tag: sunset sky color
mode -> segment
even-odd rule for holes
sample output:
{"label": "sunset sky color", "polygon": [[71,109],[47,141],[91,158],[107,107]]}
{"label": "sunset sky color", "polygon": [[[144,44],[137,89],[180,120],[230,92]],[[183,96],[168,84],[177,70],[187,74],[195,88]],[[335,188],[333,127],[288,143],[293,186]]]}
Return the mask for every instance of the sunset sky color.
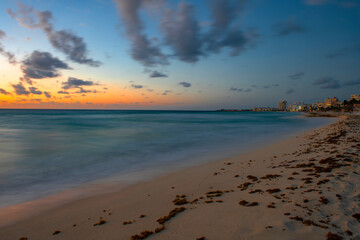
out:
{"label": "sunset sky color", "polygon": [[336,95],[340,100],[349,99],[351,94],[360,94],[360,1],[352,0],[170,0],[1,0],[0,8],[0,108],[119,109],[166,109],[213,110],[221,108],[251,108],[257,106],[276,106],[278,101],[284,99],[291,103],[297,101],[313,103]]}

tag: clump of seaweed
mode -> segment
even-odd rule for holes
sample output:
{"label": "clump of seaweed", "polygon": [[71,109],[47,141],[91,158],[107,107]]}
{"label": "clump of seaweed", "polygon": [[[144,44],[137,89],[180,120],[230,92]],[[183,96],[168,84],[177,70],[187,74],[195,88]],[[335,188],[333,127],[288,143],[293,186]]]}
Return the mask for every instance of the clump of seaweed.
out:
{"label": "clump of seaweed", "polygon": [[157,221],[159,224],[163,224],[168,221],[172,218],[176,216],[177,214],[186,210],[186,208],[182,207],[178,208],[176,208],[170,211],[168,215],[166,216],[164,216],[158,219]]}
{"label": "clump of seaweed", "polygon": [[238,189],[239,187],[241,191],[247,190],[248,188],[252,183],[248,182],[244,182],[246,183],[241,184],[238,186],[237,187]]}
{"label": "clump of seaweed", "polygon": [[275,174],[268,174],[260,178],[263,179],[275,179],[279,177],[281,177],[281,175]]}
{"label": "clump of seaweed", "polygon": [[274,188],[276,189],[269,189],[265,191],[269,193],[270,193],[270,194],[282,191],[278,188]]}
{"label": "clump of seaweed", "polygon": [[210,191],[206,193],[208,198],[215,197],[219,197],[223,195],[223,191],[218,190],[216,191]]}
{"label": "clump of seaweed", "polygon": [[360,213],[356,213],[351,216],[354,217],[356,219],[358,219],[356,220],[360,222]]}
{"label": "clump of seaweed", "polygon": [[57,230],[53,232],[52,235],[56,235],[61,233],[61,231]]}
{"label": "clump of seaweed", "polygon": [[342,240],[343,238],[343,237],[338,235],[334,233],[328,232],[328,234],[326,236],[326,240]]}
{"label": "clump of seaweed", "polygon": [[98,222],[93,224],[93,226],[97,226],[102,225],[107,223],[107,221],[105,220],[101,220]]}
{"label": "clump of seaweed", "polygon": [[189,203],[186,198],[186,195],[180,195],[182,196],[177,195],[175,199],[173,201],[174,205],[184,205]]}
{"label": "clump of seaweed", "polygon": [[248,179],[253,181],[257,181],[259,179],[257,177],[252,175],[248,175],[247,177]]}
{"label": "clump of seaweed", "polygon": [[317,182],[317,186],[318,185],[324,184],[330,181],[327,179],[322,179],[324,180],[320,180]]}
{"label": "clump of seaweed", "polygon": [[259,205],[258,202],[251,202],[251,203],[244,200],[243,200],[239,202],[239,205],[250,207]]}
{"label": "clump of seaweed", "polygon": [[259,193],[263,193],[263,190],[259,189],[255,189],[257,190],[250,191],[249,194]]}
{"label": "clump of seaweed", "polygon": [[329,202],[329,200],[325,197],[321,197],[319,201],[320,203],[324,204],[328,204]]}
{"label": "clump of seaweed", "polygon": [[146,230],[147,231],[144,231],[139,234],[138,234],[131,236],[131,238],[129,239],[134,240],[141,240],[145,239],[154,233],[154,232]]}

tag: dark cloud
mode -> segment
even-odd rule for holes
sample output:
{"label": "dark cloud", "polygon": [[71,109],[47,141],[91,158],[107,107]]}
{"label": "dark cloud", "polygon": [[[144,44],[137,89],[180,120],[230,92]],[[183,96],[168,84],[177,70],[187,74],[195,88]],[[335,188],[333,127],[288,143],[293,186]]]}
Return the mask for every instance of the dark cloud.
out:
{"label": "dark cloud", "polygon": [[331,53],[326,56],[326,57],[330,59],[340,57],[345,55],[349,55],[355,53],[360,54],[360,44],[357,44],[351,47],[346,47],[339,49],[338,50]]}
{"label": "dark cloud", "polygon": [[59,94],[69,94],[69,92],[61,90],[61,91],[56,92]]}
{"label": "dark cloud", "polygon": [[166,90],[161,94],[164,95],[169,95],[167,94],[173,92],[170,90]]}
{"label": "dark cloud", "polygon": [[83,38],[77,36],[69,31],[63,30],[59,31],[57,31],[49,35],[48,36],[50,41],[53,46],[68,56],[70,60],[80,64],[86,64],[93,67],[97,67],[101,65],[102,64],[98,61],[92,60],[94,59],[87,58],[87,51],[88,53],[87,47],[83,40]]}
{"label": "dark cloud", "polygon": [[0,94],[7,95],[11,95],[11,93],[6,91],[5,89],[0,88]]}
{"label": "dark cloud", "polygon": [[83,87],[77,87],[80,89],[74,93],[77,93],[82,94],[95,92],[96,94],[96,90],[88,90],[81,88]]}
{"label": "dark cloud", "polygon": [[231,50],[231,56],[236,56],[248,46],[252,44],[253,40],[258,36],[256,32],[252,31],[246,33],[240,30],[236,23],[244,7],[248,1],[246,0],[240,0],[236,1],[230,0],[211,0],[210,3],[211,14],[213,21],[210,28],[209,32],[204,35],[203,40],[206,45],[206,50],[210,52],[217,53],[223,48],[226,47]]}
{"label": "dark cloud", "polygon": [[46,91],[45,90],[44,94],[47,98],[51,98],[51,93]]}
{"label": "dark cloud", "polygon": [[330,1],[326,0],[305,0],[304,2],[309,5],[322,5]]}
{"label": "dark cloud", "polygon": [[29,87],[30,94],[31,93],[37,95],[41,95],[43,92],[39,90],[35,87]]}
{"label": "dark cloud", "polygon": [[306,30],[303,26],[298,23],[296,23],[294,19],[289,19],[289,20],[281,22],[278,23],[273,26],[274,32],[275,30],[276,35],[281,36],[285,36],[296,33],[302,33],[306,32]]}
{"label": "dark cloud", "polygon": [[342,7],[349,8],[356,8],[360,6],[358,0],[304,0],[304,3],[308,5],[317,5],[334,4]]}
{"label": "dark cloud", "polygon": [[60,76],[58,69],[71,69],[66,63],[53,56],[48,52],[44,52],[34,51],[31,55],[22,62],[21,70],[23,71],[25,78],[40,79],[45,78],[51,78],[55,77]]}
{"label": "dark cloud", "polygon": [[351,86],[360,85],[360,77],[359,79],[346,81],[343,83],[343,86]]}
{"label": "dark cloud", "polygon": [[264,85],[263,88],[266,89],[274,87],[278,87],[280,85],[278,84],[273,84],[269,85]]}
{"label": "dark cloud", "polygon": [[149,77],[152,78],[162,78],[167,77],[169,76],[165,74],[157,71],[153,71],[150,75]]}
{"label": "dark cloud", "polygon": [[94,86],[99,85],[99,84],[92,81],[87,80],[83,80],[71,77],[69,77],[67,81],[62,83],[62,89],[66,90],[76,88],[82,89],[81,88],[84,86]]}
{"label": "dark cloud", "polygon": [[192,84],[187,82],[181,82],[178,84],[186,88],[192,87],[191,86]]}
{"label": "dark cloud", "polygon": [[[126,0],[114,0],[117,5],[120,14],[126,29],[126,34],[128,38],[131,42],[131,55],[133,59],[140,62],[145,66],[151,67],[151,66],[168,64],[167,56],[162,53],[160,47],[155,45],[145,34],[143,30],[143,24],[139,16],[139,12],[141,7],[145,2],[144,0],[134,0],[130,1]],[[148,4],[155,2],[150,0]]]}
{"label": "dark cloud", "polygon": [[139,89],[143,88],[143,85],[139,85],[133,84],[130,86],[135,89]]}
{"label": "dark cloud", "polygon": [[[15,55],[13,53],[6,51],[1,42],[0,43],[0,55],[2,55],[7,58],[8,62],[12,64],[16,63]],[[2,40],[6,35],[6,33],[4,31],[0,30],[0,40]]]}
{"label": "dark cloud", "polygon": [[253,90],[249,88],[250,89],[245,89],[244,92],[251,92]]}
{"label": "dark cloud", "polygon": [[292,89],[288,89],[286,92],[286,94],[291,94],[295,92],[295,90],[291,88]]}
{"label": "dark cloud", "polygon": [[28,95],[31,93],[27,90],[26,89],[20,81],[18,84],[12,84],[12,86],[14,90],[16,95]]}
{"label": "dark cloud", "polygon": [[289,78],[295,80],[301,79],[305,74],[304,72],[299,72],[289,75]]}
{"label": "dark cloud", "polygon": [[31,29],[38,28],[44,31],[53,47],[67,55],[69,59],[77,63],[82,64],[86,64],[90,66],[96,67],[100,65],[101,63],[87,57],[88,51],[87,46],[83,39],[75,34],[69,31],[65,30],[55,31],[53,26],[51,22],[53,18],[51,11],[46,11],[40,12],[36,10],[29,6],[24,5],[20,3],[18,6],[18,11],[14,13],[11,9],[7,9],[8,14],[19,21],[21,25]]}
{"label": "dark cloud", "polygon": [[195,17],[195,10],[193,6],[188,4],[182,1],[179,5],[177,10],[167,9],[164,14],[161,25],[164,32],[165,38],[166,43],[173,49],[174,55],[182,61],[187,62],[197,62],[202,55],[204,54],[201,49],[203,43],[201,38],[199,25]]}
{"label": "dark cloud", "polygon": [[231,87],[229,90],[231,91],[242,92],[243,90],[244,89],[240,88]]}
{"label": "dark cloud", "polygon": [[341,86],[338,80],[334,80],[333,78],[329,77],[322,77],[324,78],[320,78],[316,80],[315,79],[314,85],[324,89],[336,89],[341,87]]}
{"label": "dark cloud", "polygon": [[[211,11],[212,20],[210,25],[202,27],[196,16],[196,10],[194,6],[186,2],[182,2],[173,9],[165,0],[115,0],[125,27],[127,37],[131,42],[131,54],[134,59],[140,62],[145,66],[166,65],[170,58],[190,63],[196,62],[212,53],[218,53],[224,48],[230,49],[230,56],[236,56],[248,47],[253,45],[254,39],[259,35],[254,31],[244,32],[239,29],[239,22],[241,11],[248,0],[211,0],[209,4]],[[150,41],[151,38],[145,35],[144,26],[139,14],[143,7],[146,10],[152,9],[156,10],[160,20],[160,31],[161,39],[156,41]],[[172,51],[167,55],[163,54],[162,48],[165,44]],[[159,42],[164,45],[156,45]]]}

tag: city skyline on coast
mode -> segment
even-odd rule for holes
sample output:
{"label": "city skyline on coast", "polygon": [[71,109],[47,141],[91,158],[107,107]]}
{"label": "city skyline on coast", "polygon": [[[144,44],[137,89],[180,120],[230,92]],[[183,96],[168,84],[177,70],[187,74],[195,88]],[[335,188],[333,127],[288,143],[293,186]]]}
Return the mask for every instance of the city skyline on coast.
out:
{"label": "city skyline on coast", "polygon": [[147,109],[187,109],[210,110],[222,108],[252,108],[258,106],[276,106],[280,99],[286,99],[290,103],[296,101],[313,103],[336,95],[341,101],[349,98],[360,85],[360,28],[360,2],[353,0],[340,1],[336,0],[253,1],[239,0],[190,1],[134,0],[48,1],[19,1],[5,0],[1,6],[0,25],[0,108]]}

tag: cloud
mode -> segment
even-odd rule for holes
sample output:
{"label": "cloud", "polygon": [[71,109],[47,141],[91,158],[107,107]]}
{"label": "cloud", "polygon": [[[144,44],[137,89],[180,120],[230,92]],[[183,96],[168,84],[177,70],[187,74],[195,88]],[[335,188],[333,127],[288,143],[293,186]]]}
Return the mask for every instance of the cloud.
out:
{"label": "cloud", "polygon": [[82,89],[81,88],[84,86],[94,86],[99,85],[99,84],[92,81],[87,80],[89,81],[78,79],[73,77],[69,77],[67,81],[62,83],[62,89],[66,90],[76,88]]}
{"label": "cloud", "polygon": [[161,24],[162,30],[164,31],[165,39],[166,43],[173,49],[174,55],[178,57],[181,61],[192,63],[193,62],[197,62],[202,55],[204,54],[201,49],[203,43],[200,34],[200,30],[199,25],[195,17],[195,10],[193,6],[182,1],[179,5],[177,10],[169,9],[166,10],[163,16]]}
{"label": "cloud", "polygon": [[299,72],[289,75],[289,78],[293,80],[297,80],[302,78],[305,74],[304,72]]}
{"label": "cloud", "polygon": [[254,39],[258,37],[258,34],[254,31],[245,32],[241,31],[237,25],[237,21],[246,4],[249,1],[245,0],[232,1],[230,0],[211,0],[210,3],[211,14],[213,21],[211,24],[211,27],[208,33],[203,36],[203,40],[206,45],[206,50],[212,53],[219,53],[223,47],[228,47],[231,51],[231,56],[237,56],[241,52],[248,46],[253,44]]}
{"label": "cloud", "polygon": [[143,88],[143,85],[139,85],[133,84],[130,86],[135,89],[139,89]]}
{"label": "cloud", "polygon": [[61,90],[61,91],[56,92],[59,94],[69,94],[69,92]]}
{"label": "cloud", "polygon": [[357,44],[351,47],[345,47],[337,50],[332,53],[328,54],[326,57],[330,59],[339,57],[351,54],[356,53],[360,54],[360,44]]}
{"label": "cloud", "polygon": [[165,74],[157,71],[153,71],[150,75],[149,77],[152,78],[160,78],[167,77],[169,76]]}
{"label": "cloud", "polygon": [[359,79],[346,81],[343,83],[343,86],[351,86],[360,85],[360,77]]}
{"label": "cloud", "polygon": [[323,78],[316,79],[313,85],[318,86],[323,89],[336,89],[341,87],[339,81],[332,79],[334,78],[328,77],[323,77]]}
{"label": "cloud", "polygon": [[43,92],[39,90],[35,87],[29,87],[30,94],[31,93],[37,95],[41,95]]}
{"label": "cloud", "polygon": [[161,94],[164,95],[168,95],[166,94],[173,92],[170,90],[166,90]]}
{"label": "cloud", "polygon": [[304,0],[304,3],[308,5],[317,5],[334,4],[338,5],[345,8],[354,8],[359,7],[359,2],[356,0]]}
{"label": "cloud", "polygon": [[[140,62],[145,66],[149,67],[157,65],[164,65],[168,64],[168,60],[166,55],[162,53],[160,47],[155,45],[145,34],[143,24],[139,16],[140,8],[144,5],[145,1],[141,0],[134,0],[130,1],[126,0],[114,0],[116,4],[121,17],[126,29],[126,34],[128,38],[131,42],[131,55],[133,59]],[[157,1],[153,1],[149,0],[148,4],[154,3]]]}
{"label": "cloud", "polygon": [[294,19],[290,19],[285,21],[277,23],[278,24],[273,25],[273,29],[278,36],[286,36],[297,33],[302,33],[306,32],[306,30],[303,26],[298,23],[296,23]]}
{"label": "cloud", "polygon": [[[183,1],[175,7],[171,7],[165,0],[114,0],[118,8],[123,23],[125,27],[127,37],[131,44],[131,55],[134,60],[138,61],[147,67],[153,67],[157,65],[168,65],[170,59],[175,59],[189,63],[194,63],[198,61],[202,58],[214,53],[218,53],[224,48],[230,49],[230,56],[236,56],[248,47],[253,45],[255,39],[259,35],[253,30],[246,32],[242,31],[239,27],[240,14],[248,0],[211,0],[209,4],[211,20],[209,25],[203,27],[196,17],[197,15],[195,6],[189,3]],[[159,35],[156,40],[150,41],[151,37],[147,36],[140,13],[144,8],[147,12],[156,11],[156,19],[160,19],[159,24],[160,30]],[[162,48],[167,48],[164,52]]]}
{"label": "cloud", "polygon": [[28,95],[31,93],[27,90],[26,89],[20,81],[18,84],[12,84],[12,86],[14,90],[16,95]]}
{"label": "cloud", "polygon": [[81,87],[77,87],[80,89],[76,92],[74,93],[78,93],[81,94],[95,92],[96,94],[96,90],[86,90]]}
{"label": "cloud", "polygon": [[192,84],[187,82],[181,82],[178,84],[186,88],[192,87],[191,86]]}
{"label": "cloud", "polygon": [[25,78],[40,79],[45,78],[52,78],[60,76],[58,69],[71,69],[66,63],[51,55],[50,53],[46,52],[33,51],[31,55],[22,62],[21,70],[23,71]]}
{"label": "cloud", "polygon": [[286,92],[286,94],[291,94],[295,92],[295,89],[291,88],[292,89],[288,89]]}
{"label": "cloud", "polygon": [[0,94],[7,95],[11,95],[11,93],[6,91],[5,89],[1,88],[0,89]]}
{"label": "cloud", "polygon": [[264,89],[268,89],[273,87],[277,87],[280,85],[278,84],[272,84],[270,85],[264,85],[263,87]]}
{"label": "cloud", "polygon": [[51,93],[46,91],[45,90],[44,94],[47,98],[51,98]]}
{"label": "cloud", "polygon": [[13,18],[17,19],[21,25],[28,28],[33,29],[37,28],[42,30],[46,35],[53,47],[68,56],[69,59],[77,63],[82,64],[86,64],[93,67],[97,67],[101,65],[101,62],[91,59],[87,57],[88,51],[87,46],[83,39],[75,34],[67,30],[56,31],[53,26],[51,22],[53,18],[51,11],[45,11],[41,12],[36,10],[29,6],[24,5],[20,3],[18,6],[18,11],[14,13],[11,9],[7,9],[8,14]]}
{"label": "cloud", "polygon": [[328,0],[305,0],[304,2],[309,5],[322,5],[328,2]]}
{"label": "cloud", "polygon": [[[7,58],[8,62],[12,64],[16,63],[15,55],[12,53],[5,50],[1,42],[0,43],[0,55],[2,55]],[[0,40],[2,40],[6,35],[6,33],[4,31],[0,30]]]}
{"label": "cloud", "polygon": [[251,92],[253,90],[249,88],[250,89],[245,89],[244,92]]}
{"label": "cloud", "polygon": [[242,88],[238,89],[240,88],[231,87],[229,90],[232,91],[241,92],[244,90]]}

